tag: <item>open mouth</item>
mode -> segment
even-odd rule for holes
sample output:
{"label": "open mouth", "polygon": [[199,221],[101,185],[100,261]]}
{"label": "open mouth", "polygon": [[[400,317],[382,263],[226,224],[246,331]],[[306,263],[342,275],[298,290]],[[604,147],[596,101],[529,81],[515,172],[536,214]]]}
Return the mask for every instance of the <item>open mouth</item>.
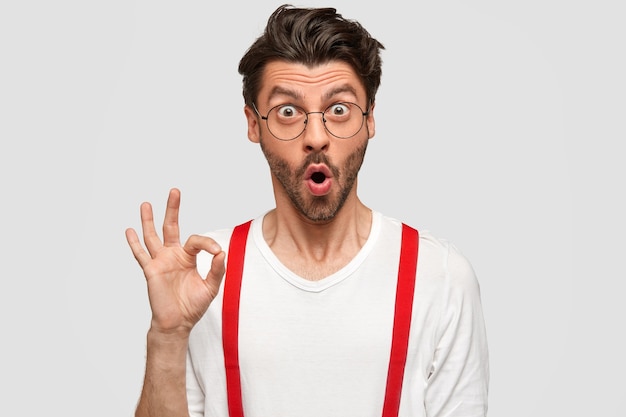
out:
{"label": "open mouth", "polygon": [[326,178],[326,176],[324,173],[320,172],[314,172],[311,176],[311,180],[317,184],[320,184],[324,182]]}
{"label": "open mouth", "polygon": [[333,176],[331,170],[324,164],[311,164],[306,171],[304,178],[311,193],[316,196],[322,196],[329,193],[333,184]]}
{"label": "open mouth", "polygon": [[317,184],[320,184],[332,177],[330,169],[324,164],[311,164],[306,171],[304,177],[309,180]]}

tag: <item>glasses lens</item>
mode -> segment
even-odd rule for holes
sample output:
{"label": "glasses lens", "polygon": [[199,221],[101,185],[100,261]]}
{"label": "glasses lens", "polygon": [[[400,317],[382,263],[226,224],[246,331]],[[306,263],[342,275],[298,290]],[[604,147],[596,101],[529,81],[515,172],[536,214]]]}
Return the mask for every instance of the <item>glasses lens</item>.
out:
{"label": "glasses lens", "polygon": [[303,108],[289,104],[276,106],[270,110],[267,117],[267,125],[270,132],[277,138],[281,140],[291,140],[300,136],[306,127],[307,115]]}
{"label": "glasses lens", "polygon": [[354,103],[344,102],[333,104],[326,109],[324,113],[324,117],[326,129],[334,136],[340,138],[349,138],[354,136],[361,130],[364,120],[364,115],[362,109]]}
{"label": "glasses lens", "polygon": [[[342,102],[332,104],[323,113],[323,121],[326,129],[329,133],[338,138],[350,138],[354,136],[361,130],[364,120],[364,112],[356,103]],[[292,140],[300,136],[304,131],[308,122],[308,115],[315,112],[308,113],[303,109],[297,106],[289,104],[275,106],[269,112],[267,118],[267,125],[270,132],[277,138],[281,140]]]}

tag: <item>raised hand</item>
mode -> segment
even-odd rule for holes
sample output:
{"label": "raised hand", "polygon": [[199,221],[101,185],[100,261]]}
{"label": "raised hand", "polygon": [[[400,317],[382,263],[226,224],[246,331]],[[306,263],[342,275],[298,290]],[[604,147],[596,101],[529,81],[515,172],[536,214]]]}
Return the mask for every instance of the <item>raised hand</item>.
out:
{"label": "raised hand", "polygon": [[[141,267],[147,280],[148,292],[152,314],[152,330],[165,333],[182,331],[188,332],[203,315],[216,295],[225,270],[224,262],[225,254],[217,243],[212,238],[196,235],[191,235],[184,245],[180,243],[178,218],[180,202],[180,190],[172,189],[169,194],[163,226],[163,243],[155,230],[152,207],[147,201],[141,205],[141,221],[146,251],[142,245],[135,230],[131,228],[126,230],[126,238],[134,256]],[[210,270],[204,280],[197,271],[196,256],[203,250],[214,255]]]}

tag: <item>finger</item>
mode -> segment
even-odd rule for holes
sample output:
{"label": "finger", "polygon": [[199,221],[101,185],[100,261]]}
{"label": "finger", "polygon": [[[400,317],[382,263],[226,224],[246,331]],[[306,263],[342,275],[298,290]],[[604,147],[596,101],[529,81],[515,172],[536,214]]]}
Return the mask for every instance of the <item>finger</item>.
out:
{"label": "finger", "polygon": [[144,242],[148,251],[153,258],[162,246],[161,242],[155,228],[154,223],[152,207],[150,203],[146,202],[143,202],[140,208],[143,236]]}
{"label": "finger", "polygon": [[214,298],[217,295],[221,281],[225,272],[225,254],[222,250],[219,244],[212,239],[206,236],[192,235],[187,241],[184,246],[184,250],[191,256],[195,256],[202,250],[214,255],[212,259],[210,270],[204,280],[205,284]]}
{"label": "finger", "polygon": [[179,219],[180,196],[180,191],[174,188],[170,190],[163,225],[163,244],[166,246],[180,246],[179,228],[178,217]]}
{"label": "finger", "polygon": [[221,282],[224,276],[225,270],[225,252],[221,251],[213,257],[210,269],[205,279],[205,283],[211,292],[214,298],[217,295]]}
{"label": "finger", "polygon": [[125,230],[125,235],[128,243],[133,254],[136,260],[143,269],[146,264],[151,260],[151,256],[145,251],[138,238],[137,234],[134,229],[129,229]]}

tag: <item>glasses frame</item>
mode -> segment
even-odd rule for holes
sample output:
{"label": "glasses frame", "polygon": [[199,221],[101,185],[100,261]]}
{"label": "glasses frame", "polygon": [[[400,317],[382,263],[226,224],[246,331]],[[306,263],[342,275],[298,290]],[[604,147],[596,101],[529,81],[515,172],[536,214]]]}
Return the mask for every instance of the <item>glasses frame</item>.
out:
{"label": "glasses frame", "polygon": [[[306,112],[305,109],[297,105],[289,103],[283,103],[272,107],[268,111],[266,116],[261,115],[254,102],[252,104],[255,111],[262,120],[265,120],[268,131],[278,140],[283,141],[291,141],[296,139],[304,133],[308,125],[309,117],[310,114],[322,114],[322,120],[325,130],[334,137],[341,139],[348,139],[357,135],[363,128],[365,117],[369,116],[370,112],[369,111],[365,111],[356,103],[345,101],[339,101],[331,104],[322,111],[316,111]],[[304,126],[301,132],[293,138],[287,139],[280,138],[274,134],[270,128],[268,118],[271,112],[275,109],[285,105],[290,105],[302,110],[305,116]],[[356,107],[362,113],[362,120],[359,129],[353,134],[349,136],[338,136],[328,129],[324,115],[328,109],[337,104],[348,104]]]}

